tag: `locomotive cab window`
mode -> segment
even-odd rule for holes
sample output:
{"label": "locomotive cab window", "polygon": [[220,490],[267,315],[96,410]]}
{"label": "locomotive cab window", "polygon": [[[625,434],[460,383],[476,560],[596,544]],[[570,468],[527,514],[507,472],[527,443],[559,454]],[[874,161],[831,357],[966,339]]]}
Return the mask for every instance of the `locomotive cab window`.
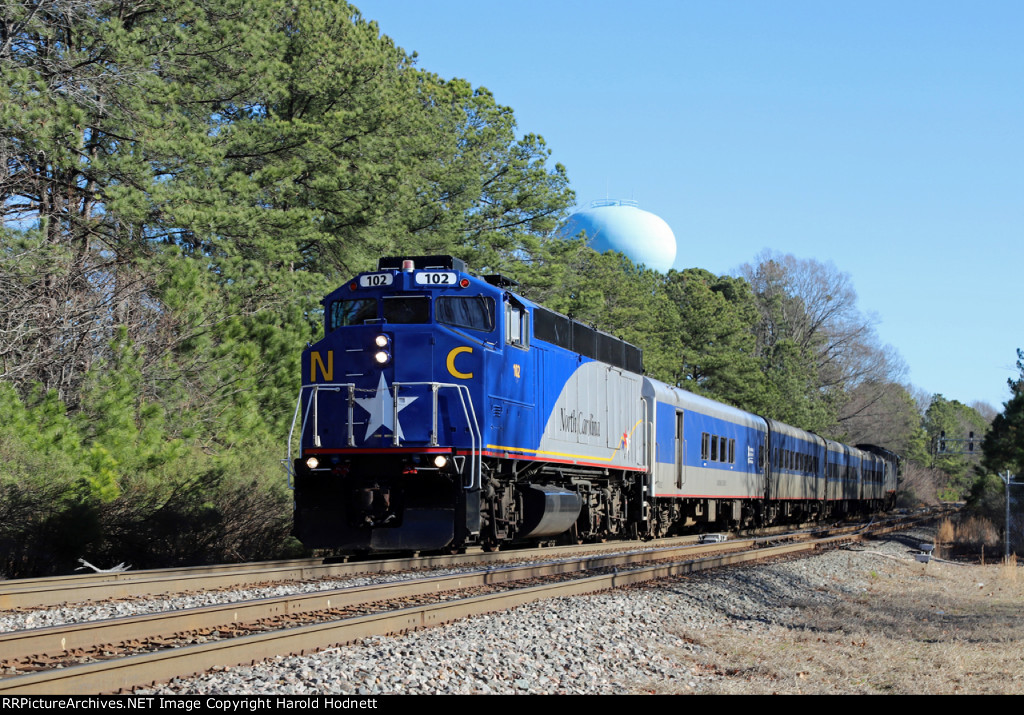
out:
{"label": "locomotive cab window", "polygon": [[430,301],[428,296],[396,296],[392,297],[385,297],[383,301],[383,317],[387,323],[404,324],[421,324],[430,322]]}
{"label": "locomotive cab window", "polygon": [[435,314],[437,322],[444,324],[485,332],[492,332],[495,326],[494,303],[492,298],[485,296],[442,296],[437,298],[435,305]]}
{"label": "locomotive cab window", "polygon": [[373,298],[360,298],[362,299],[339,300],[333,302],[329,309],[328,332],[332,331],[340,327],[363,324],[366,320],[377,320],[377,300]]}
{"label": "locomotive cab window", "polygon": [[505,336],[507,344],[525,349],[529,347],[529,315],[524,306],[507,297],[504,305],[505,319]]}

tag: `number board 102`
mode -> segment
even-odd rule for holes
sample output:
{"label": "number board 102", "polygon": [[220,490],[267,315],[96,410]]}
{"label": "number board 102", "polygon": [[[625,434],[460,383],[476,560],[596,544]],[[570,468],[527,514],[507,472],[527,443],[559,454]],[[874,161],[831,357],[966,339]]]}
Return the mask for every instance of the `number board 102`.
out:
{"label": "number board 102", "polygon": [[436,286],[454,286],[456,283],[456,274],[453,272],[433,271],[427,272],[416,272],[414,281],[417,285]]}

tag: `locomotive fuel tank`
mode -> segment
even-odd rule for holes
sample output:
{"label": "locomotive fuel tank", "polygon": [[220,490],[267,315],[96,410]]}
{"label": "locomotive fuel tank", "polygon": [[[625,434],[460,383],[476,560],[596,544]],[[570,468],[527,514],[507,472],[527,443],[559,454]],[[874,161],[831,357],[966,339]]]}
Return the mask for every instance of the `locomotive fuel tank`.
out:
{"label": "locomotive fuel tank", "polygon": [[569,530],[578,519],[582,506],[582,501],[579,494],[563,487],[529,484],[521,488],[525,515],[523,530],[518,534],[522,538],[540,538],[556,536]]}

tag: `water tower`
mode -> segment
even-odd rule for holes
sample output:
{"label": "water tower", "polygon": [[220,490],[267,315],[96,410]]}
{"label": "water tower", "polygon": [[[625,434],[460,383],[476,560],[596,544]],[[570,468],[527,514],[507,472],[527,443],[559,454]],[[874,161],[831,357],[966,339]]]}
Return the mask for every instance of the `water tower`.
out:
{"label": "water tower", "polygon": [[674,234],[666,222],[655,214],[639,209],[636,200],[607,200],[592,201],[589,208],[571,215],[559,230],[559,234],[566,237],[573,237],[585,231],[588,245],[598,252],[617,251],[629,257],[634,263],[665,273],[672,267],[676,256],[677,246]]}

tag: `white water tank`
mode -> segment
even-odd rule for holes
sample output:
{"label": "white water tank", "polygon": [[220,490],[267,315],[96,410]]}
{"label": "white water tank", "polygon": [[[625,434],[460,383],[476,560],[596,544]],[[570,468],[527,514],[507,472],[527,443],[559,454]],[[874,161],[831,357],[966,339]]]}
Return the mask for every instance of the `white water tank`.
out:
{"label": "white water tank", "polygon": [[602,200],[592,202],[589,208],[571,215],[559,230],[559,234],[565,237],[573,237],[584,231],[589,246],[600,253],[613,250],[624,254],[636,264],[645,266],[663,273],[672,268],[676,256],[677,246],[674,234],[666,222],[655,214],[639,209],[636,201],[620,200]]}

